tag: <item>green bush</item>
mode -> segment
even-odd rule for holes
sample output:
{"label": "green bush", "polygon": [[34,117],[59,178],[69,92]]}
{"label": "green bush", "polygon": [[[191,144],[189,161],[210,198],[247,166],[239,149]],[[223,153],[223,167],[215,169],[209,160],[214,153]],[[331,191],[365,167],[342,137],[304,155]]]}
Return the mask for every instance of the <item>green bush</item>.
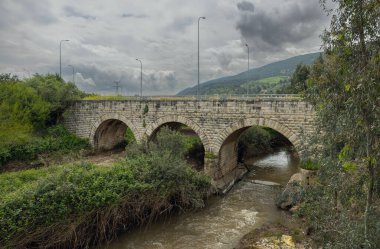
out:
{"label": "green bush", "polygon": [[0,74],[0,166],[12,160],[30,160],[35,158],[38,154],[59,151],[65,152],[80,149],[87,146],[87,142],[70,134],[61,126],[54,126],[61,117],[63,112],[69,101],[81,98],[84,94],[78,90],[74,84],[66,83],[55,75],[35,75],[28,79],[22,81],[8,74]]}
{"label": "green bush", "polygon": [[[164,130],[157,134],[157,144],[152,144],[148,147],[141,145],[131,144],[127,147],[128,157],[109,167],[102,167],[86,163],[21,171],[23,172],[5,173],[0,175],[0,241],[0,247],[19,248],[35,247],[44,248],[56,247],[65,248],[85,248],[112,239],[121,228],[125,229],[148,222],[159,215],[166,214],[176,209],[194,208],[203,207],[205,198],[210,188],[210,179],[194,170],[186,163],[181,152],[185,149],[183,137],[176,132]],[[48,130],[49,137],[64,137],[68,134],[60,127]]]}
{"label": "green bush", "polygon": [[301,160],[300,164],[300,168],[308,170],[318,170],[320,167],[320,165],[316,162],[310,159],[305,159],[307,160]]}
{"label": "green bush", "polygon": [[239,155],[240,160],[242,157],[249,156],[253,156],[265,153],[272,152],[273,150],[271,146],[271,141],[273,137],[271,133],[267,130],[261,127],[255,126],[253,126],[244,131],[240,137],[238,146],[240,153],[245,153]]}
{"label": "green bush", "polygon": [[133,134],[132,130],[128,127],[126,130],[124,137],[125,143],[127,145],[128,145],[134,142],[135,140],[134,134]]}
{"label": "green bush", "polygon": [[203,200],[210,186],[209,179],[191,169],[183,160],[167,151],[156,151],[135,155],[120,162],[110,167],[102,167],[89,164],[73,165],[59,168],[52,172],[47,172],[46,169],[27,171],[21,174],[29,180],[24,180],[17,174],[7,173],[2,175],[1,179],[8,178],[7,182],[17,182],[17,188],[9,188],[0,185],[0,190],[6,190],[0,198],[0,246],[8,246],[14,248],[21,248],[31,246],[48,247],[61,246],[69,248],[84,247],[108,240],[117,232],[120,227],[129,227],[146,222],[163,213],[167,213],[177,207],[200,207],[204,205]]}
{"label": "green bush", "polygon": [[46,125],[53,125],[57,124],[60,120],[62,115],[69,103],[69,101],[76,100],[83,98],[86,94],[82,92],[78,89],[74,83],[69,82],[67,83],[61,79],[58,75],[51,74],[43,75],[35,74],[34,76],[25,80],[23,84],[34,89],[41,98],[49,104],[49,114],[45,121]]}
{"label": "green bush", "polygon": [[14,143],[10,145],[4,146],[0,146],[0,166],[10,161],[15,160],[31,160],[36,158],[38,154],[47,153],[58,151],[64,153],[71,151],[75,151],[87,148],[89,145],[87,141],[76,136],[67,131],[62,125],[58,125],[48,128],[45,135],[40,137],[30,137],[27,141],[19,143]]}
{"label": "green bush", "polygon": [[169,151],[174,155],[181,157],[184,157],[187,150],[186,145],[185,136],[178,132],[179,131],[171,130],[169,127],[165,126],[160,129],[160,130],[157,134],[155,139],[155,143],[151,143],[150,145],[150,149],[152,150],[156,150],[157,149],[153,147],[158,147],[159,150],[164,151]]}

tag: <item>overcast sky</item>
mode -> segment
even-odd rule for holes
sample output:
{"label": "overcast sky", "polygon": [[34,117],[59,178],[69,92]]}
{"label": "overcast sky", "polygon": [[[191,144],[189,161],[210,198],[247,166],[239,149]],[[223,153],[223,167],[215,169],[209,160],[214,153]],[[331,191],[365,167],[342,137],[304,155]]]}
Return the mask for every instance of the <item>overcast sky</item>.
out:
{"label": "overcast sky", "polygon": [[24,78],[35,73],[59,73],[59,41],[65,39],[71,40],[62,44],[62,75],[67,80],[72,80],[72,70],[68,65],[74,65],[76,72],[76,82],[79,88],[86,91],[110,94],[115,92],[114,82],[120,80],[122,94],[132,95],[139,92],[140,82],[140,63],[134,59],[139,58],[143,64],[143,93],[151,95],[174,94],[187,87],[197,85],[197,23],[199,15],[207,18],[200,21],[200,72],[201,82],[220,77],[239,73],[247,69],[247,50],[244,44],[250,45],[250,67],[256,67],[297,55],[319,51],[321,42],[319,36],[329,23],[328,18],[322,11],[318,0],[252,0],[246,1],[226,0],[87,0],[0,0],[0,73],[14,73]]}

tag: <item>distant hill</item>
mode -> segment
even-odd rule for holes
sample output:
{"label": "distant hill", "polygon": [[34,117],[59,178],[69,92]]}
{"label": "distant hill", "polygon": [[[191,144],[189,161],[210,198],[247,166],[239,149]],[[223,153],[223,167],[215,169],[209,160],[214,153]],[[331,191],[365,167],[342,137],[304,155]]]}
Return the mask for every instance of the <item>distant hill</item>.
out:
{"label": "distant hill", "polygon": [[[241,94],[246,92],[247,86],[249,89],[249,93],[271,93],[277,91],[281,86],[288,84],[288,78],[294,71],[297,65],[301,63],[307,65],[311,64],[319,57],[320,53],[313,53],[297,56],[284,60],[276,62],[257,68],[252,69],[233,76],[228,76],[208,81],[200,84],[200,95],[215,94]],[[197,90],[197,85],[183,90],[176,95],[195,95]]]}

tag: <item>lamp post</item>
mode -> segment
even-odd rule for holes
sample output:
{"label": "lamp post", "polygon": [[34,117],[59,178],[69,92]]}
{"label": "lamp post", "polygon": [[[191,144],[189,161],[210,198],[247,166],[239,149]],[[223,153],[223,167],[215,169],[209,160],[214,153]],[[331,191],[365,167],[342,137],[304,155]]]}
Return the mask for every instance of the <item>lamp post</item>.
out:
{"label": "lamp post", "polygon": [[75,73],[74,66],[70,65],[67,66],[72,68],[72,74],[73,82],[75,85]]}
{"label": "lamp post", "polygon": [[206,17],[199,17],[198,20],[198,77],[197,92],[197,99],[199,99],[199,92],[200,76],[200,68],[199,70],[200,65],[200,61],[199,56],[200,58],[199,45],[199,24],[201,19],[206,19]]}
{"label": "lamp post", "polygon": [[60,43],[60,78],[62,78],[61,73],[61,52],[62,42],[69,42],[69,40],[61,40]]}
{"label": "lamp post", "polygon": [[135,59],[140,62],[141,66],[141,70],[140,81],[140,99],[142,99],[142,61],[139,59]]}
{"label": "lamp post", "polygon": [[248,95],[249,83],[248,85],[249,81],[249,48],[248,44],[245,44],[245,45],[247,48],[248,55],[247,56],[248,62],[247,77],[247,97]]}

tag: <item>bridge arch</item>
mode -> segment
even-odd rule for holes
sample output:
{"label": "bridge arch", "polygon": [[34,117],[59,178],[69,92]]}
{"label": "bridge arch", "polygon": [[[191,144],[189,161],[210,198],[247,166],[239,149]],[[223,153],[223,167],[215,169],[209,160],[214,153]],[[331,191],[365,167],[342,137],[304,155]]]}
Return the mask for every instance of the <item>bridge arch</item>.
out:
{"label": "bridge arch", "polygon": [[300,153],[300,140],[298,136],[291,130],[285,125],[281,123],[274,120],[260,117],[262,118],[254,118],[242,119],[232,124],[221,132],[218,137],[216,145],[213,149],[218,152],[219,158],[219,169],[223,175],[227,173],[237,167],[237,146],[240,135],[248,128],[254,126],[260,126],[270,128],[278,132],[290,141],[298,153]]}
{"label": "bridge arch", "polygon": [[100,149],[109,149],[113,146],[115,146],[123,140],[126,129],[130,128],[135,137],[136,141],[141,141],[141,137],[133,122],[125,116],[117,113],[108,113],[101,116],[92,124],[89,136],[89,141],[92,147],[97,150]]}
{"label": "bridge arch", "polygon": [[199,137],[204,147],[205,151],[211,151],[211,145],[207,136],[204,131],[203,131],[199,125],[191,120],[181,116],[175,115],[169,115],[160,118],[147,127],[146,132],[146,134],[147,138],[151,138],[153,134],[154,135],[155,131],[163,125],[167,123],[181,123],[187,126],[193,130]]}

